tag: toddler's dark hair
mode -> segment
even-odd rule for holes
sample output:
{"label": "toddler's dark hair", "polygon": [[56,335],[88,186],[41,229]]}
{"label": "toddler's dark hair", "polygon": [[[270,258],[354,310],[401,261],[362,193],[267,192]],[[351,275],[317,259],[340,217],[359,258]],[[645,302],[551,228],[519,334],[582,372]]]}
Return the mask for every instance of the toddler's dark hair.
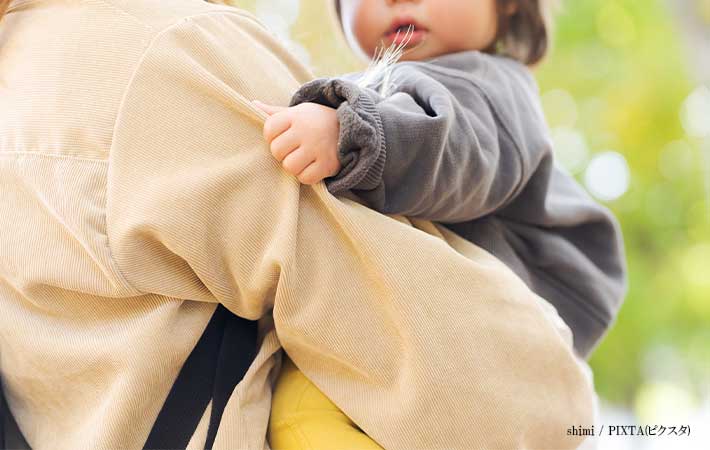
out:
{"label": "toddler's dark hair", "polygon": [[[486,50],[492,53],[501,53],[518,60],[527,65],[535,65],[547,55],[551,42],[553,11],[557,5],[557,1],[553,0],[496,0],[498,12],[498,32],[492,47]],[[515,11],[511,14],[504,14],[511,8]]]}
{"label": "toddler's dark hair", "polygon": [[[526,65],[535,65],[543,59],[548,52],[551,42],[553,9],[557,6],[558,0],[495,0],[498,12],[498,31],[493,43],[489,48],[482,50],[488,53],[502,54],[515,59]],[[339,21],[342,25],[340,18],[340,0],[335,0],[335,6]],[[506,15],[505,11],[515,11]]]}

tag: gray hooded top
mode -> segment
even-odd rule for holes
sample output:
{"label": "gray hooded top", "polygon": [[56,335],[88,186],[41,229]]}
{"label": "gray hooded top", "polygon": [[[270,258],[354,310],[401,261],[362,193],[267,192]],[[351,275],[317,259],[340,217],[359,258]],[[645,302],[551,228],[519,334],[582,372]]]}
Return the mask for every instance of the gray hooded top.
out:
{"label": "gray hooded top", "polygon": [[315,80],[301,87],[292,99],[291,105],[310,101],[336,108],[340,124],[338,157],[343,167],[338,174],[324,180],[331,194],[350,190],[380,213],[399,214],[438,222],[495,255],[526,281],[533,291],[553,304],[574,333],[575,349],[587,358],[615,317],[626,291],[626,267],[620,227],[610,211],[592,200],[573,178],[555,166],[548,130],[539,102],[537,85],[527,67],[511,59],[468,50],[420,62],[399,62],[392,69],[393,90],[386,98],[369,88],[361,88],[354,82],[361,74],[350,74],[337,78]]}

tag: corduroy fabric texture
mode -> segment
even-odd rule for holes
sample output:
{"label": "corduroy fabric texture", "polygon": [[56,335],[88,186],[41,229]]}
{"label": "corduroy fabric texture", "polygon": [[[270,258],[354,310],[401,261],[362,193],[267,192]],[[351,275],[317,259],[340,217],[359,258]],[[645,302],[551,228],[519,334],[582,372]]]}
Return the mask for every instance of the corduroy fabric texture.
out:
{"label": "corduroy fabric texture", "polygon": [[[500,261],[439,225],[397,216],[384,216],[362,206],[354,196],[333,197],[322,184],[307,187],[281,169],[261,137],[264,116],[248,102],[254,98],[285,105],[298,86],[312,78],[250,15],[235,9],[192,0],[14,0],[0,26],[0,378],[9,409],[29,444],[36,449],[141,448],[178,373],[219,303],[241,317],[260,321],[257,357],[225,406],[213,449],[268,449],[265,439],[273,383],[283,346],[301,370],[374,440],[387,449],[575,448],[580,438],[565,436],[567,427],[592,421],[591,388],[575,359],[568,337],[556,329],[554,314]],[[188,448],[202,448],[207,433],[207,419],[198,424]]]}

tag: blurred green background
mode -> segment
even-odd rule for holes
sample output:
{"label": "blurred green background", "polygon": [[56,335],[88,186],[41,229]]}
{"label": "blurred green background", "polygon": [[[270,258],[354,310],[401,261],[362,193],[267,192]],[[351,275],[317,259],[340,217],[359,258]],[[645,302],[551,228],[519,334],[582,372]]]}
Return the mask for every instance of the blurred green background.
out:
{"label": "blurred green background", "polygon": [[[553,52],[535,72],[540,86],[543,104],[555,142],[557,162],[573,174],[598,200],[614,210],[623,227],[630,274],[629,292],[616,323],[590,360],[604,408],[605,422],[694,424],[693,433],[707,433],[710,423],[710,139],[710,0],[567,0],[557,16]],[[231,4],[251,10],[285,42],[319,77],[362,69],[364,65],[352,55],[335,26],[327,0],[233,0]],[[605,443],[602,448],[709,448],[710,436],[705,438],[667,441],[661,445],[637,440],[622,446],[618,440]]]}

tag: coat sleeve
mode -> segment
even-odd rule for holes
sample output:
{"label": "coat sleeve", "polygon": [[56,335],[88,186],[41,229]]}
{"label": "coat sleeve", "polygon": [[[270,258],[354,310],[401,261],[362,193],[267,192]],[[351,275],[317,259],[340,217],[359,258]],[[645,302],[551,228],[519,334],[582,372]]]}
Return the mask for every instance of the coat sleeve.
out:
{"label": "coat sleeve", "polygon": [[537,298],[514,274],[488,253],[443,228],[429,222],[379,214],[351,199],[333,197],[322,183],[305,186],[281,169],[262,137],[263,118],[248,102],[253,98],[284,105],[302,81],[289,57],[264,29],[240,13],[224,12],[198,16],[175,25],[153,41],[136,72],[118,116],[108,168],[107,219],[108,241],[118,269],[138,292],[205,302],[219,302],[239,316],[254,320],[272,312],[278,339],[298,367],[362,429],[385,448],[576,448],[580,438],[565,435],[570,425],[591,423],[591,388],[569,345]]}

